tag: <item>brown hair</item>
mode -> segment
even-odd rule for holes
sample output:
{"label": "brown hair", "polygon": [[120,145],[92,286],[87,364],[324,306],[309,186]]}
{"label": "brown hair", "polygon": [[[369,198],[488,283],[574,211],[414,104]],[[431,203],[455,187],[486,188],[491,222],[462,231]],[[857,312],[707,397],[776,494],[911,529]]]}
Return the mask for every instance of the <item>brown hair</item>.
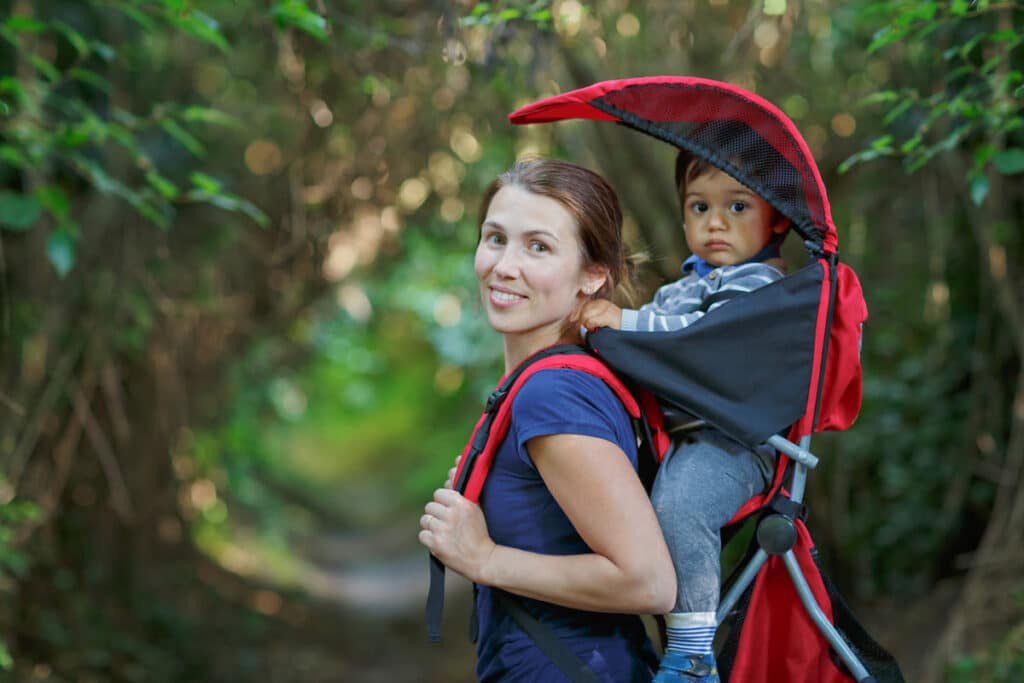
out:
{"label": "brown hair", "polygon": [[[481,201],[478,224],[482,226],[494,196],[504,187],[517,186],[531,193],[551,198],[563,205],[575,220],[584,268],[596,265],[605,267],[608,272],[606,283],[592,296],[596,298],[611,298],[614,292],[630,299],[633,290],[634,262],[622,234],[623,215],[616,193],[603,177],[588,169],[573,163],[554,159],[533,158],[518,161],[514,166],[499,176],[486,188]],[[571,340],[579,340],[579,321],[569,320],[564,335]]]}

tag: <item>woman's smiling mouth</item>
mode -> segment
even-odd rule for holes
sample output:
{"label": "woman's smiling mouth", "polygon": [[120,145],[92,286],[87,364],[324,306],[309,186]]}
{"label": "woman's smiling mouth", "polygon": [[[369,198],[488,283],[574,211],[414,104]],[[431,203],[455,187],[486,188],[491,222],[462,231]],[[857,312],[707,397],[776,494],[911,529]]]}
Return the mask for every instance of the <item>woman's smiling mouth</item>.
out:
{"label": "woman's smiling mouth", "polygon": [[507,290],[490,287],[490,302],[496,306],[503,307],[511,306],[526,299],[526,297]]}

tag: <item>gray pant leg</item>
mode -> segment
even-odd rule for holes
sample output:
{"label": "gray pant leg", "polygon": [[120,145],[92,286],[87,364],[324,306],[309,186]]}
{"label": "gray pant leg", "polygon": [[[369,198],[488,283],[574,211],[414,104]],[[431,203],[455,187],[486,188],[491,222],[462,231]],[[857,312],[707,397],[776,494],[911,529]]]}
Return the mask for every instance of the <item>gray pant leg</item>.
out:
{"label": "gray pant leg", "polygon": [[768,446],[752,451],[714,430],[702,429],[675,440],[660,466],[651,494],[651,499],[666,540],[677,574],[678,588],[675,612],[713,612],[717,610],[720,593],[720,578],[721,529],[745,502],[765,489],[771,480],[774,464],[774,453]]}

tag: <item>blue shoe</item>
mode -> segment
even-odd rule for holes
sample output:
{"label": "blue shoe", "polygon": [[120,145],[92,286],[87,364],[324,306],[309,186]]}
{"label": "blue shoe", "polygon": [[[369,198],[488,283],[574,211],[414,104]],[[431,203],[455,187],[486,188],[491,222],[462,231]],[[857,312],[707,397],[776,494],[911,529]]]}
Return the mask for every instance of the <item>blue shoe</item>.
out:
{"label": "blue shoe", "polygon": [[661,659],[659,669],[652,683],[720,683],[715,659],[712,654],[683,654],[672,652],[666,652]]}

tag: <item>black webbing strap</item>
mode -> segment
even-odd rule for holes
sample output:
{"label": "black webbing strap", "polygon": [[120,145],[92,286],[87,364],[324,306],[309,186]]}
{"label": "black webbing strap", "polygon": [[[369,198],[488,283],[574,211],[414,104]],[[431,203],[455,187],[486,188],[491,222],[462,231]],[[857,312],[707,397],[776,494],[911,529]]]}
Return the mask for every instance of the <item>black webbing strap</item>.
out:
{"label": "black webbing strap", "polygon": [[441,638],[440,629],[444,603],[445,571],[445,566],[432,552],[429,556],[430,561],[429,584],[428,594],[425,611],[428,634],[428,641],[433,642],[439,642]]}
{"label": "black webbing strap", "polygon": [[513,596],[496,589],[492,589],[495,601],[502,609],[508,612],[520,627],[536,644],[541,651],[574,683],[601,683],[601,679],[544,624],[526,611]]}
{"label": "black webbing strap", "polygon": [[719,290],[705,297],[697,310],[706,313],[716,303],[727,301],[741,295],[749,293],[741,290]]}
{"label": "black webbing strap", "polygon": [[[491,428],[496,414],[515,383],[526,369],[533,363],[547,357],[557,355],[593,355],[580,346],[573,344],[559,344],[541,350],[521,363],[508,375],[488,398],[485,407],[486,417],[472,437],[472,443],[459,472],[458,480],[453,483],[453,489],[461,493],[464,491],[475,462],[486,446]],[[444,603],[445,565],[431,553],[430,558],[429,585],[425,611],[428,638],[429,642],[439,642],[441,638],[441,625]],[[472,622],[476,620],[474,599],[474,613],[471,618],[471,640],[475,641],[476,625]]]}
{"label": "black webbing strap", "polygon": [[776,512],[781,514],[790,519],[800,519],[806,522],[807,512],[807,508],[805,504],[795,502],[788,496],[778,492],[772,499],[767,507]]}

